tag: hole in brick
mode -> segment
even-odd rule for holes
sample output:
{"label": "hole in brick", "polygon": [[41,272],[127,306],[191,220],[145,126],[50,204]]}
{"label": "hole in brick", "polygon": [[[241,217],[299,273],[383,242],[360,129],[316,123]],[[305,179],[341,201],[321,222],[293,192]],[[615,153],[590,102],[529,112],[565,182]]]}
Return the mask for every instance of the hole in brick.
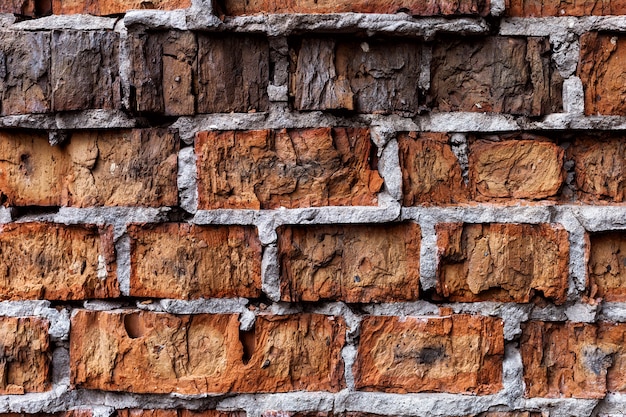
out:
{"label": "hole in brick", "polygon": [[51,15],[52,13],[52,4],[51,0],[36,0],[35,3],[35,15],[38,16],[44,16]]}
{"label": "hole in brick", "polygon": [[142,337],[146,332],[146,328],[141,317],[140,318],[140,313],[133,313],[125,315],[124,320],[124,325],[126,332],[131,339]]}
{"label": "hole in brick", "polygon": [[239,338],[243,348],[243,352],[242,359],[243,363],[246,364],[250,361],[255,349],[255,331],[254,326],[251,330],[247,331],[242,331],[240,330],[239,334]]}

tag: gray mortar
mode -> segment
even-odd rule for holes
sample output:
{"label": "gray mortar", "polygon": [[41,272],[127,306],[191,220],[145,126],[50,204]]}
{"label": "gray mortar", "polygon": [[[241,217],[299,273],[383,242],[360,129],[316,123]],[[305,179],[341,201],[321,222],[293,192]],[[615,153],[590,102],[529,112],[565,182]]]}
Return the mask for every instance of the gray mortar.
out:
{"label": "gray mortar", "polygon": [[563,81],[563,103],[564,109],[567,113],[583,115],[584,113],[584,91],[582,82],[579,77],[571,77]]}
{"label": "gray mortar", "polygon": [[566,33],[558,32],[550,35],[550,41],[552,48],[552,59],[554,62],[562,77],[566,79],[574,75],[577,67],[580,47],[577,36],[569,32]]}
{"label": "gray mortar", "polygon": [[21,21],[12,25],[10,29],[17,30],[35,31],[44,30],[113,30],[118,20],[114,18],[100,17],[89,15],[53,15],[34,19]]}
{"label": "gray mortar", "polygon": [[400,167],[398,145],[397,140],[393,139],[387,143],[382,150],[378,164],[378,170],[380,175],[384,180],[384,191],[395,201],[400,201],[402,197],[402,173]]}
{"label": "gray mortar", "polygon": [[13,220],[12,211],[11,209],[3,206],[0,206],[0,224],[9,223]]}
{"label": "gray mortar", "polygon": [[570,278],[569,283],[568,296],[571,300],[575,300],[579,292],[584,291],[586,286],[586,244],[585,229],[583,228],[579,219],[568,210],[564,210],[560,207],[557,207],[554,222],[561,224],[569,232],[569,266]]}
{"label": "gray mortar", "polygon": [[189,146],[181,149],[178,154],[178,163],[177,184],[179,192],[179,205],[181,208],[189,213],[196,213],[197,209],[198,194],[197,183],[197,176],[196,157],[193,146]]}
{"label": "gray mortar", "polygon": [[125,233],[115,240],[115,247],[117,259],[117,277],[120,293],[124,296],[129,296],[130,294],[131,259],[130,248],[131,244],[130,237]]}
{"label": "gray mortar", "polygon": [[467,143],[467,136],[463,134],[459,133],[455,133],[450,136],[451,148],[459,163],[461,168],[463,180],[467,185],[469,178],[469,151]]}
{"label": "gray mortar", "polygon": [[600,311],[598,317],[600,320],[604,320],[616,322],[626,322],[626,304],[619,302],[603,302],[600,307]]}
{"label": "gray mortar", "polygon": [[127,109],[131,109],[132,108],[130,100],[131,94],[132,64],[131,53],[132,55],[132,41],[128,34],[128,30],[124,24],[123,20],[119,20],[115,26],[115,30],[119,35],[120,39],[119,44],[118,62],[121,93],[122,106]]}
{"label": "gray mortar", "polygon": [[187,12],[184,10],[165,11],[153,10],[137,10],[127,12],[124,17],[123,22],[126,27],[132,30],[144,29],[146,28],[168,30],[166,29],[184,30],[188,30],[187,21]]}
{"label": "gray mortar", "polygon": [[280,301],[280,276],[278,258],[278,251],[276,245],[265,246],[263,253],[261,269],[262,285],[262,291],[267,297],[273,301]]}

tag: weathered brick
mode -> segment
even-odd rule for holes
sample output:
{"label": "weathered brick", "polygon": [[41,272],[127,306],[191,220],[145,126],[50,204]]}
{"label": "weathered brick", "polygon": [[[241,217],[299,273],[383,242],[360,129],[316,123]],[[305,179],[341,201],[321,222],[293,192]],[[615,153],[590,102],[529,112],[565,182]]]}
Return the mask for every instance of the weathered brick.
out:
{"label": "weathered brick", "polygon": [[128,225],[128,232],[131,239],[131,272],[130,295],[140,297],[172,298],[249,297],[256,298],[261,295],[261,245],[255,228],[243,226],[198,226],[187,224],[163,224],[159,225]]}
{"label": "weathered brick", "polygon": [[626,235],[622,232],[609,232],[603,233],[590,234],[589,239],[590,246],[588,265],[588,281],[590,288],[590,293],[592,297],[600,297],[607,301],[616,301],[621,302],[626,301]]}
{"label": "weathered brick", "polygon": [[368,129],[318,128],[317,129],[208,132],[201,132],[197,135],[196,142],[199,200],[199,207],[204,209],[227,208],[244,208],[265,209],[283,207],[290,208],[331,205],[375,205],[377,201],[376,193],[382,187],[382,180],[373,166],[376,161],[372,159],[373,147]]}
{"label": "weathered brick", "polygon": [[121,107],[121,95],[118,62],[119,35],[112,31],[54,31],[52,35],[51,70],[52,76],[52,107],[54,111],[69,111],[91,109],[117,109]]}
{"label": "weathered brick", "polygon": [[243,411],[224,411],[210,410],[198,411],[183,409],[124,409],[117,411],[117,417],[246,417],[246,413]]}
{"label": "weathered brick", "polygon": [[609,34],[600,34],[596,32],[589,32],[582,35],[580,39],[580,57],[577,69],[577,75],[581,78],[584,89],[585,114],[590,115],[598,114],[613,115],[626,115],[626,84],[623,69],[626,64],[626,37]]}
{"label": "weathered brick", "polygon": [[331,38],[306,38],[292,44],[291,63],[290,94],[293,98],[294,107],[298,110],[345,110],[363,113],[398,113],[410,115],[416,114],[418,107],[418,89],[421,67],[422,46],[418,42],[363,40],[339,40]]}
{"label": "weathered brick", "polygon": [[[261,417],[382,417],[387,415],[363,412],[348,411],[340,412],[293,412],[277,411],[271,410],[263,413]],[[469,415],[465,417],[542,417],[542,414],[538,412],[510,411],[512,412],[486,412],[474,415]],[[450,417],[459,417],[457,416],[447,416]]]}
{"label": "weathered brick", "polygon": [[254,331],[240,340],[238,315],[209,315],[205,314],[176,316],[167,314],[138,311],[115,313],[78,310],[72,319],[70,342],[71,382],[77,387],[143,393],[165,393],[174,392],[184,394],[253,392],[283,392],[300,390],[336,392],[344,387],[342,352],[346,326],[341,318],[310,314],[283,316],[260,316],[256,319]]}
{"label": "weathered brick", "polygon": [[68,142],[58,146],[50,146],[46,135],[4,131],[0,133],[0,154],[4,156],[0,161],[0,202],[7,205],[24,206],[56,206],[60,205],[84,207],[93,206],[168,206],[177,204],[178,192],[176,183],[178,138],[173,132],[166,129],[140,129],[121,131],[80,131],[73,133]]}
{"label": "weathered brick", "polygon": [[9,115],[29,113],[48,113],[51,109],[51,77],[50,60],[51,56],[50,45],[51,34],[44,32],[0,31],[0,99],[2,115]]}
{"label": "weathered brick", "polygon": [[574,180],[578,198],[585,202],[599,202],[603,201],[616,202],[622,202],[626,200],[626,145],[622,137],[616,136],[598,138],[582,136],[575,139],[567,151],[568,159],[574,160]]}
{"label": "weathered brick", "polygon": [[626,392],[626,355],[623,349],[626,339],[626,324],[603,322],[597,324],[577,323],[548,323],[532,321],[522,325],[522,337],[520,342],[527,397],[544,397],[603,398],[607,392]]}
{"label": "weathered brick", "polygon": [[603,1],[599,0],[575,0],[571,1],[549,0],[505,0],[506,13],[508,16],[521,17],[565,16],[617,15],[621,15],[626,14],[626,3],[622,0]]}
{"label": "weathered brick", "polygon": [[489,0],[431,0],[427,1],[407,0],[358,0],[354,1],[342,0],[283,0],[279,1],[259,0],[253,0],[244,2],[236,0],[219,0],[218,9],[229,15],[236,15],[278,13],[373,13],[390,14],[402,12],[420,16],[450,15],[481,15],[486,16],[489,12],[490,4]]}
{"label": "weathered brick", "polygon": [[536,116],[562,111],[562,78],[551,62],[551,51],[548,39],[542,38],[487,37],[479,39],[465,38],[461,40],[453,39],[443,39],[434,45],[431,73],[430,106],[436,111],[458,111],[508,113],[518,115]]}
{"label": "weathered brick", "polygon": [[32,16],[34,15],[34,1],[26,0],[3,0],[0,4],[0,13],[21,14],[21,15]]}
{"label": "weathered brick", "polygon": [[504,140],[500,142],[496,142],[489,140],[477,140],[469,145],[469,177],[471,190],[476,200],[481,201],[487,201],[504,198],[509,199],[530,199],[534,200],[554,197],[558,194],[565,179],[564,160],[564,149],[544,138],[534,136],[526,140]]}
{"label": "weathered brick", "polygon": [[47,321],[41,318],[29,317],[16,318],[12,317],[0,317],[0,339],[2,343],[0,367],[0,394],[22,394],[32,392],[42,392],[49,389],[49,379],[50,357],[48,331],[49,325]]}
{"label": "weathered brick", "polygon": [[340,300],[353,303],[385,301],[416,300],[419,294],[419,268],[421,232],[419,226],[413,223],[397,223],[399,224],[359,225],[283,226],[278,229],[278,247],[281,270],[281,298],[285,301],[301,301]]}
{"label": "weathered brick", "polygon": [[437,392],[483,394],[494,394],[502,388],[502,363],[504,350],[503,326],[500,319],[482,316],[457,315],[440,318],[391,317],[373,316],[367,317],[362,321],[360,340],[354,371],[356,388],[362,390],[392,392]]}
{"label": "weathered brick", "polygon": [[92,417],[93,413],[91,409],[73,409],[65,412],[47,413],[40,412],[38,413],[0,413],[0,417]]}
{"label": "weathered brick", "polygon": [[229,112],[246,112],[267,111],[269,107],[267,89],[269,82],[269,44],[266,38],[255,36],[230,34],[226,35],[218,34],[198,34],[198,96],[197,100],[199,113]]}
{"label": "weathered brick", "polygon": [[458,203],[467,201],[468,195],[467,188],[463,181],[461,166],[451,147],[448,143],[449,135],[442,133],[424,133],[411,132],[398,135],[400,165],[402,170],[403,204],[405,206]]}
{"label": "weathered brick", "polygon": [[195,114],[195,101],[193,80],[197,78],[197,57],[198,47],[195,34],[191,32],[172,31],[165,32],[136,34],[131,37],[132,46],[131,55],[132,66],[131,73],[131,82],[134,92],[134,110],[139,112],[156,113],[162,113],[173,116]]}
{"label": "weathered brick", "polygon": [[54,14],[75,14],[110,15],[121,14],[134,9],[149,9],[166,10],[183,9],[191,6],[191,0],[52,0],[52,10]]}
{"label": "weathered brick", "polygon": [[568,285],[569,259],[569,246],[568,233],[561,225],[497,224],[477,224],[443,223],[436,226],[438,251],[437,294],[452,301],[469,302],[490,300],[508,302],[530,302],[535,295],[540,295],[558,304],[565,302]]}
{"label": "weathered brick", "polygon": [[116,265],[112,227],[100,227],[92,225],[65,225],[46,223],[11,223],[0,225],[0,300],[15,299],[79,300],[89,298],[104,298],[120,296],[116,276]]}

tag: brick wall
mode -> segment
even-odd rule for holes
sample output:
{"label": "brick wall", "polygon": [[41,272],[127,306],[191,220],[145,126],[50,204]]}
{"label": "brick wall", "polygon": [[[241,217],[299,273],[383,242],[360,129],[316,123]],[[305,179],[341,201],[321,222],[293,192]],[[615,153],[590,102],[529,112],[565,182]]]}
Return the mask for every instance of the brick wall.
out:
{"label": "brick wall", "polygon": [[626,3],[620,0],[559,2],[552,0],[87,0],[0,0],[0,416],[47,417],[549,417],[626,416],[626,18]]}

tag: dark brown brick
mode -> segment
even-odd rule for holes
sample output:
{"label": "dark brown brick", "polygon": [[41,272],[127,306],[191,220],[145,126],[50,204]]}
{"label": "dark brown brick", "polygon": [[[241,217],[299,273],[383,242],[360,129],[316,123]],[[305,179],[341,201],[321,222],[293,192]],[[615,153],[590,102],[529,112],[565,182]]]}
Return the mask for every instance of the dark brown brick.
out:
{"label": "dark brown brick", "polygon": [[330,38],[304,38],[296,45],[292,45],[290,93],[293,97],[294,107],[298,110],[345,110],[363,113],[388,113],[415,114],[418,109],[418,87],[421,69],[420,64],[422,47],[419,43],[402,41],[350,40],[337,40]]}
{"label": "dark brown brick", "polygon": [[545,38],[486,37],[487,38],[442,39],[434,45],[431,72],[430,104],[435,111],[449,112],[454,111],[507,113],[517,115],[537,116],[562,111],[562,78],[551,62],[550,42]]}
{"label": "dark brown brick", "polygon": [[278,248],[281,267],[281,292],[283,301],[302,301],[339,300],[352,303],[366,303],[370,302],[416,300],[419,294],[419,268],[421,232],[419,226],[413,223],[400,223],[398,224],[361,225],[284,226],[278,229]]}

